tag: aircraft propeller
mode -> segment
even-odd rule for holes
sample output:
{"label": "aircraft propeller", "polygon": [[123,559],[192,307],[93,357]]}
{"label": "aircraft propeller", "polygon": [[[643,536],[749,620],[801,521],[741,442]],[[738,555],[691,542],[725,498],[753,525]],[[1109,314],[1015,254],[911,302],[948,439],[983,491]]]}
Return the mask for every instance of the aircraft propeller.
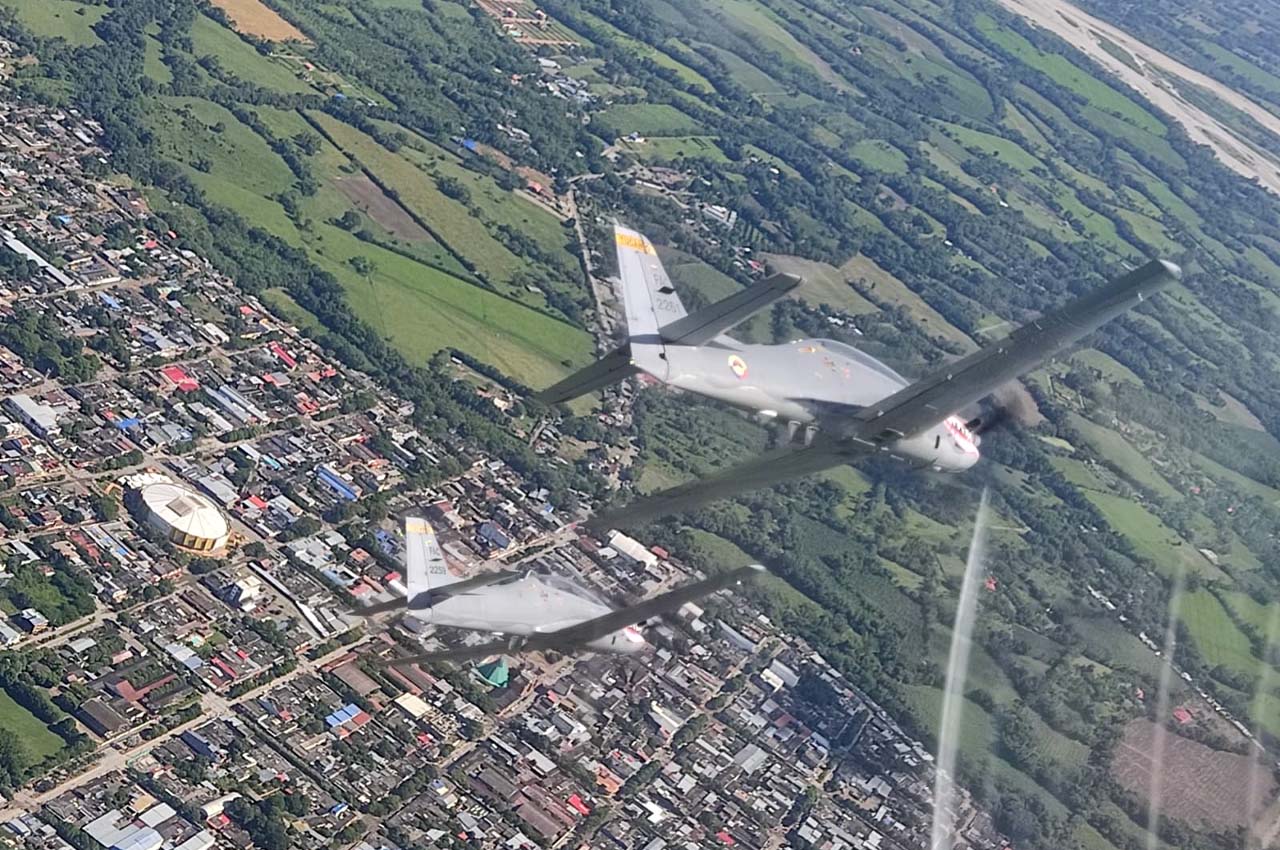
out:
{"label": "aircraft propeller", "polygon": [[1034,401],[1025,389],[1015,384],[1011,384],[998,390],[990,396],[965,411],[963,415],[972,415],[964,424],[978,440],[984,435],[1004,428],[1012,424],[1024,424],[1036,422],[1038,413]]}

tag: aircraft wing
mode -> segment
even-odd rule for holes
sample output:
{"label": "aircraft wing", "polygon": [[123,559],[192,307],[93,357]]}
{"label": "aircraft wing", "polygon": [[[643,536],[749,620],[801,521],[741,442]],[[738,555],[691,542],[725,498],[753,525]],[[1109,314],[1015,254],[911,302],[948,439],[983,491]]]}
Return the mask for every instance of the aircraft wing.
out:
{"label": "aircraft wing", "polygon": [[772,453],[704,479],[692,481],[602,513],[587,523],[592,528],[625,527],[840,465],[862,453],[876,450],[884,443],[912,435],[937,424],[956,411],[991,394],[1002,385],[1031,370],[1092,331],[1176,281],[1182,273],[1173,263],[1156,260],[1124,275],[1048,314],[1017,329],[1013,333],[852,414],[843,426],[821,433],[809,447]]}
{"label": "aircraft wing", "polygon": [[1071,302],[1060,309],[1020,327],[1006,337],[938,370],[933,374],[855,413],[853,429],[846,429],[846,436],[882,442],[907,437],[937,424],[960,408],[982,399],[1007,382],[1025,374],[1108,321],[1130,309],[1179,279],[1180,267],[1166,261],[1154,260]]}
{"label": "aircraft wing", "polygon": [[662,492],[643,497],[625,505],[607,510],[588,521],[587,526],[595,531],[616,527],[630,527],[666,515],[692,509],[706,503],[839,466],[863,451],[837,442],[820,433],[808,447],[777,450],[709,477],[690,481]]}
{"label": "aircraft wing", "polygon": [[401,667],[413,664],[446,661],[458,662],[484,658],[500,653],[515,652],[538,647],[528,647],[506,640],[499,640],[468,647],[462,647],[381,660],[375,663],[380,667]]}
{"label": "aircraft wing", "polygon": [[688,584],[645,600],[633,606],[621,608],[587,621],[539,636],[539,643],[545,642],[554,648],[571,647],[590,642],[653,617],[676,610],[688,602],[695,601],[744,580],[756,577],[765,571],[764,566],[750,565],[729,570],[706,579]]}

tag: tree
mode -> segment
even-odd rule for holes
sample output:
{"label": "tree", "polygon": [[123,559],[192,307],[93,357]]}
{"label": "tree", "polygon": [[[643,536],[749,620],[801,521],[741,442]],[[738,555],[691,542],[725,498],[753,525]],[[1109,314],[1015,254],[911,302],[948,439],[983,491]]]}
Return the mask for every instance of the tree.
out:
{"label": "tree", "polygon": [[118,517],[119,509],[119,503],[111,496],[104,494],[95,494],[92,499],[93,510],[98,518],[103,521],[110,521],[114,520]]}

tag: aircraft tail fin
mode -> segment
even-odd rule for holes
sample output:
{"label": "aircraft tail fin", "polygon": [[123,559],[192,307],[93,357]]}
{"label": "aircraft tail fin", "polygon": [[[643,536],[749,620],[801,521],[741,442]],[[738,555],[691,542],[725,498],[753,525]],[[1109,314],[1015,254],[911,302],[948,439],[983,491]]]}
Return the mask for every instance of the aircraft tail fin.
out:
{"label": "aircraft tail fin", "polygon": [[600,360],[574,373],[534,396],[544,403],[557,404],[613,384],[642,371],[664,381],[668,375],[664,349],[669,345],[695,346],[708,343],[724,332],[788,294],[801,284],[801,279],[793,275],[775,274],[691,314],[686,311],[650,241],[641,233],[615,224],[614,229],[619,273],[625,310],[627,342]]}
{"label": "aircraft tail fin", "polygon": [[459,581],[448,569],[431,524],[424,517],[406,516],[404,522],[406,555],[405,560],[405,584],[410,601],[420,594],[428,594],[432,591]]}
{"label": "aircraft tail fin", "polygon": [[615,223],[614,228],[616,252],[626,317],[628,335],[633,339],[645,340],[656,335],[659,329],[685,316],[687,312],[675,291],[653,245],[643,234]]}

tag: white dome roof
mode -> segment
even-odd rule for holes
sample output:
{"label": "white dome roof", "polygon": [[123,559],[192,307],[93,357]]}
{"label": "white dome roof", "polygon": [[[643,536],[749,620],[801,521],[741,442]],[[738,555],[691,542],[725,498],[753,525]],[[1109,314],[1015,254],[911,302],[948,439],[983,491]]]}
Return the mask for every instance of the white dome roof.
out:
{"label": "white dome roof", "polygon": [[153,520],[183,534],[212,541],[224,541],[229,533],[229,526],[221,511],[205,496],[172,482],[151,483],[141,488],[140,496]]}

